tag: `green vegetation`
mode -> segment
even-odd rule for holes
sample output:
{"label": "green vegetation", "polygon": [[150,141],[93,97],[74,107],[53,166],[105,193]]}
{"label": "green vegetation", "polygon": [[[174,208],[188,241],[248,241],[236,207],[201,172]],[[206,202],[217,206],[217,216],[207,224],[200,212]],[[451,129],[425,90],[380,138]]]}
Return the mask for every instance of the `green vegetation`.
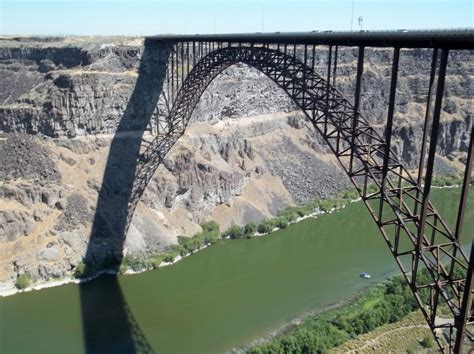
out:
{"label": "green vegetation", "polygon": [[283,217],[279,217],[275,220],[276,222],[276,227],[282,229],[287,227],[289,222],[287,218]]}
{"label": "green vegetation", "polygon": [[165,262],[173,262],[176,257],[177,257],[179,253],[176,251],[173,250],[164,255],[163,260]]}
{"label": "green vegetation", "polygon": [[[369,332],[382,325],[399,321],[405,317],[418,307],[409,287],[402,276],[396,276],[390,280],[372,289],[352,304],[343,308],[332,310],[313,318],[277,337],[270,342],[258,345],[249,350],[250,353],[275,353],[298,352],[324,352],[362,334]],[[432,338],[426,337],[423,345],[427,348],[434,345]],[[428,277],[425,271],[420,276],[422,281],[427,281]],[[428,294],[422,294],[423,301],[428,301]]]}
{"label": "green vegetation", "polygon": [[[464,179],[460,177],[455,175],[448,175],[446,176],[438,176],[433,178],[432,183],[433,186],[442,187],[447,187],[451,186],[462,185]],[[470,182],[471,186],[474,182],[474,177],[471,177]]]}
{"label": "green vegetation", "polygon": [[420,344],[424,347],[427,348],[433,348],[434,346],[434,341],[432,336],[430,335],[428,335],[424,337]]}
{"label": "green vegetation", "polygon": [[218,224],[214,221],[211,220],[201,224],[201,226],[203,230],[202,232],[205,242],[208,243],[212,244],[216,242],[220,237],[220,228]]}
{"label": "green vegetation", "polygon": [[17,277],[15,284],[16,288],[21,290],[27,288],[31,283],[31,278],[30,276],[26,274],[22,274]]}
{"label": "green vegetation", "polygon": [[254,236],[257,229],[257,225],[254,223],[248,223],[244,228],[244,233],[246,238],[250,238],[250,237]]}
{"label": "green vegetation", "polygon": [[79,262],[74,271],[74,277],[77,278],[83,278],[89,276],[92,272],[92,268],[88,263],[83,260]]}
{"label": "green vegetation", "polygon": [[262,234],[271,232],[273,230],[274,226],[272,220],[264,219],[257,225],[257,231]]}
{"label": "green vegetation", "polygon": [[[334,208],[339,207],[358,197],[357,192],[353,189],[348,189],[335,198],[328,200],[315,200],[298,207],[288,207],[282,210],[278,213],[276,218],[263,220],[258,223],[250,223],[243,227],[234,225],[225,231],[221,233],[218,224],[214,221],[207,221],[201,225],[202,231],[190,237],[182,236],[177,236],[178,244],[170,247],[168,252],[164,254],[152,255],[146,258],[142,258],[125,256],[120,264],[119,273],[123,274],[130,269],[134,271],[157,268],[163,262],[172,262],[178,255],[184,256],[197,250],[207,244],[213,244],[220,238],[240,239],[253,237],[255,233],[266,234],[272,232],[275,227],[281,229],[286,228],[290,223],[294,222],[299,218],[310,214],[319,211],[327,212]],[[89,268],[83,263],[76,268],[75,276],[79,278],[89,274]]]}
{"label": "green vegetation", "polygon": [[223,238],[228,237],[232,239],[237,239],[244,238],[245,236],[245,229],[239,226],[233,225],[225,231],[222,235]]}
{"label": "green vegetation", "polygon": [[206,244],[211,244],[216,242],[221,236],[218,224],[214,221],[209,221],[201,224],[202,231],[190,237],[182,236],[178,236],[178,245],[171,246],[168,252],[164,254],[155,254],[145,258],[127,256],[123,257],[119,270],[119,274],[123,274],[128,270],[138,271],[158,268],[162,262],[173,262],[178,255],[184,256],[195,251]]}
{"label": "green vegetation", "polygon": [[152,257],[142,258],[137,257],[125,256],[123,258],[119,268],[119,273],[121,274],[125,273],[125,271],[130,269],[134,271],[139,271],[145,269],[152,269],[153,267],[153,261]]}
{"label": "green vegetation", "polygon": [[411,313],[402,320],[392,323],[386,324],[374,330],[350,340],[337,347],[330,350],[329,353],[344,353],[349,352],[366,353],[370,352],[383,353],[394,353],[402,351],[406,351],[406,353],[417,353],[421,351],[426,352],[425,347],[422,346],[423,338],[433,338],[430,329],[426,326],[426,322],[423,315],[419,309]]}
{"label": "green vegetation", "polygon": [[[208,221],[201,224],[202,231],[190,237],[182,236],[178,236],[178,245],[174,245],[170,247],[167,253],[150,256],[144,259],[125,257],[122,261],[120,267],[120,273],[124,273],[126,270],[131,269],[135,271],[147,269],[155,269],[163,262],[172,262],[178,255],[183,256],[194,252],[203,246],[214,243],[221,238],[240,239],[253,237],[257,231],[260,234],[267,234],[271,232],[276,228],[283,229],[298,219],[312,214],[318,212],[326,213],[341,207],[358,198],[359,194],[355,188],[351,187],[340,193],[335,198],[324,200],[314,200],[300,206],[290,206],[278,212],[277,216],[272,219],[264,219],[257,223],[250,223],[243,227],[234,225],[225,231],[221,233],[218,224],[214,221]],[[462,184],[462,179],[455,176],[445,176],[433,178],[433,185],[442,187]],[[379,188],[373,184],[368,184],[367,189],[368,193],[375,193]],[[75,277],[82,277],[88,274],[80,272],[84,267],[77,267]]]}

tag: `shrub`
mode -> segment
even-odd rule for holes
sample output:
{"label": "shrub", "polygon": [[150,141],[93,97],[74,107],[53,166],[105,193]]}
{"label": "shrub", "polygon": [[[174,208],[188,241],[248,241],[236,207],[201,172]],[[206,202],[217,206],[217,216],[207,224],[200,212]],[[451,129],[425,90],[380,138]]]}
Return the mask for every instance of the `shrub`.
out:
{"label": "shrub", "polygon": [[367,192],[370,193],[374,193],[378,191],[378,187],[377,186],[373,184],[369,184],[367,188]]}
{"label": "shrub", "polygon": [[296,209],[296,210],[298,217],[302,217],[306,215],[307,213],[307,212],[304,207],[300,207]]}
{"label": "shrub", "polygon": [[279,217],[276,221],[276,226],[281,229],[286,228],[288,225],[288,219],[287,219],[284,217]]}
{"label": "shrub", "polygon": [[297,211],[298,211],[298,208],[294,207],[287,207],[279,212],[277,215],[280,217],[286,217],[286,218],[288,221],[289,222],[295,221],[298,217],[299,215]]}
{"label": "shrub", "polygon": [[152,258],[151,262],[153,269],[157,269],[160,265],[164,258],[164,256],[162,255],[158,256],[157,256],[153,258]]}
{"label": "shrub", "polygon": [[427,348],[433,348],[434,346],[434,341],[431,335],[426,335],[422,340],[420,344],[424,347]]}
{"label": "shrub", "polygon": [[234,225],[225,231],[224,236],[227,237],[227,236],[231,238],[232,239],[237,239],[242,238],[245,236],[244,229],[241,227]]}
{"label": "shrub", "polygon": [[217,222],[211,220],[211,221],[204,222],[201,226],[202,227],[203,231],[208,232],[216,232],[216,230],[219,234],[220,229],[218,224],[217,223]]}
{"label": "shrub", "polygon": [[262,220],[257,226],[257,231],[260,233],[268,233],[272,231],[273,227],[273,225],[271,221],[267,220]]}
{"label": "shrub", "polygon": [[214,243],[219,239],[220,235],[220,228],[218,224],[214,221],[211,220],[201,224],[202,229],[203,229],[202,233],[201,233],[203,237],[204,243],[209,243],[213,244]]}
{"label": "shrub", "polygon": [[119,268],[119,273],[123,275],[126,271],[130,269],[136,272],[139,271],[147,269],[153,268],[153,264],[152,259],[148,258],[141,258],[129,256],[127,256],[123,257],[123,258]]}
{"label": "shrub", "polygon": [[173,250],[171,250],[171,251],[164,255],[163,256],[163,261],[166,262],[173,262],[176,257],[177,257],[178,253],[177,251]]}
{"label": "shrub", "polygon": [[21,290],[27,288],[31,283],[31,278],[30,276],[26,274],[22,274],[17,277],[15,284],[16,288]]}
{"label": "shrub", "polygon": [[91,274],[92,270],[92,268],[88,263],[83,260],[81,260],[76,267],[74,271],[74,277],[77,278],[82,278],[86,277]]}
{"label": "shrub", "polygon": [[353,188],[352,188],[343,192],[341,196],[342,199],[350,201],[351,200],[353,200],[359,197],[359,195],[357,191]]}
{"label": "shrub", "polygon": [[189,239],[186,246],[185,247],[189,252],[193,252],[195,251],[204,245],[205,241],[204,240],[204,235],[202,234],[197,234],[190,238]]}
{"label": "shrub", "polygon": [[[178,236],[178,245],[171,245],[170,247],[171,251],[172,251],[177,255],[185,256],[189,251],[188,250],[188,249],[183,245],[188,243],[190,238],[188,237],[182,236]],[[180,239],[181,238],[184,240],[180,241]],[[180,243],[181,241],[181,245]]]}
{"label": "shrub", "polygon": [[249,223],[244,227],[244,231],[245,237],[249,238],[253,236],[254,236],[255,233],[257,229],[257,225],[254,223]]}

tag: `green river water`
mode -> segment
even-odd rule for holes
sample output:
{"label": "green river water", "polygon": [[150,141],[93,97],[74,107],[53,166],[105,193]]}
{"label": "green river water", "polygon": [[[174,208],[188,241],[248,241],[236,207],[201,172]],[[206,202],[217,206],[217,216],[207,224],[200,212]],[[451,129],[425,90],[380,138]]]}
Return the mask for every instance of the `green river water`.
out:
{"label": "green river water", "polygon": [[[386,245],[362,203],[354,203],[339,212],[313,219],[309,219],[274,233],[268,237],[260,237],[249,240],[228,240],[222,241],[171,266],[132,276],[119,276],[119,283],[129,308],[142,332],[155,351],[161,353],[207,353],[222,352],[250,342],[263,336],[302,315],[349,299],[362,290],[399,271]],[[81,353],[86,352],[83,335],[79,285],[72,284],[32,292],[28,292],[0,299],[0,353]],[[435,203],[443,216],[453,224],[458,203],[459,190],[437,190],[434,194]],[[464,237],[466,242],[472,239],[474,228],[474,202],[471,194],[465,218]],[[105,276],[86,284],[89,292],[107,292],[112,277]],[[120,326],[111,310],[105,314],[100,324],[107,323],[106,331],[113,331]],[[360,279],[359,274],[365,271],[373,275],[371,280]]]}

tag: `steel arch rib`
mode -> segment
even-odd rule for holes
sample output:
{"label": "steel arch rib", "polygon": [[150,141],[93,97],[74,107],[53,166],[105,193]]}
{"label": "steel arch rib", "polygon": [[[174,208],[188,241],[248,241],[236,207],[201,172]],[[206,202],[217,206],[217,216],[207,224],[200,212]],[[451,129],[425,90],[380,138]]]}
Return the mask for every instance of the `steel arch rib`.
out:
{"label": "steel arch rib", "polygon": [[[454,320],[459,316],[466,276],[456,279],[442,261],[447,258],[451,265],[456,264],[462,271],[467,272],[468,260],[459,243],[433,206],[429,204],[428,209],[434,232],[443,237],[441,242],[435,242],[435,238],[424,234],[422,241],[424,252],[415,255],[417,237],[412,228],[417,228],[419,219],[407,200],[417,201],[423,192],[417,182],[403,166],[393,151],[385,148],[385,140],[367,121],[360,112],[358,126],[354,129],[351,124],[355,112],[353,104],[315,72],[294,57],[273,49],[250,46],[229,47],[214,50],[198,61],[182,83],[167,119],[170,123],[168,131],[157,135],[141,156],[141,164],[138,170],[129,205],[129,224],[137,204],[154,173],[176,141],[183,135],[196,105],[209,84],[224,70],[234,64],[243,63],[255,68],[265,74],[288,94],[323,137],[360,194],[411,288],[424,316],[440,344],[440,339],[434,330],[441,327],[456,329],[456,323],[439,325],[435,323],[437,307],[423,303],[419,293],[420,289],[427,288],[437,298],[443,298],[451,311]],[[411,256],[427,268],[431,280],[429,284],[418,283],[404,267],[402,260],[403,256]],[[401,252],[399,242],[401,231],[413,246],[413,250]],[[380,204],[380,211],[386,204],[391,214],[389,219],[373,209],[373,202]],[[383,176],[381,160],[385,151],[390,151],[387,157],[389,173]],[[377,187],[376,193],[367,193],[367,186],[369,182]],[[391,226],[395,226],[397,235],[390,233]],[[392,181],[394,175],[398,180],[398,185]],[[355,162],[349,166],[349,156]]]}

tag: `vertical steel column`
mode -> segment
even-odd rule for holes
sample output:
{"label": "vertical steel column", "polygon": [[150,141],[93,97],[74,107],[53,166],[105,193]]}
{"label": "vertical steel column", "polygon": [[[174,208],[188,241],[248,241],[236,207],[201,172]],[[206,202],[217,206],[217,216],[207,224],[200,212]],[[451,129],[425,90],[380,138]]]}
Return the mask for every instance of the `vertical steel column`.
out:
{"label": "vertical steel column", "polygon": [[335,48],[334,63],[333,69],[333,73],[332,78],[333,82],[332,84],[334,88],[336,84],[336,73],[337,67],[338,51],[338,47],[336,44]]}
{"label": "vertical steel column", "polygon": [[306,83],[307,77],[306,79],[307,67],[307,44],[305,44],[304,47],[304,62],[303,81],[302,100],[302,104],[306,112],[305,99]]}
{"label": "vertical steel column", "polygon": [[[358,122],[359,111],[361,90],[361,86],[363,70],[364,60],[364,50],[365,50],[364,46],[360,46],[358,53],[358,59],[356,79],[355,97],[354,108],[354,114],[352,128],[351,146],[351,150],[349,166],[349,173],[352,174],[353,168],[353,160],[355,148],[355,143],[356,133]],[[340,146],[337,146],[338,151]]]}
{"label": "vertical steel column", "polygon": [[[472,169],[472,154],[473,156],[474,125],[471,129],[470,141],[466,163],[460,200],[459,205],[457,218],[454,236],[456,240],[460,245],[462,228],[464,221],[464,211],[465,211],[468,194]],[[456,263],[454,259],[451,261],[450,274],[452,277]],[[457,247],[452,254],[455,259],[457,255]]]}
{"label": "vertical steel column", "polygon": [[454,349],[454,353],[461,353],[463,341],[464,334],[466,330],[466,324],[468,317],[469,311],[471,310],[472,302],[472,292],[474,289],[474,278],[473,274],[474,270],[474,241],[472,241],[471,248],[470,258],[467,273],[463,296],[461,311],[458,317],[455,318],[455,325],[457,330]]}
{"label": "vertical steel column", "polygon": [[[282,76],[283,80],[282,79],[283,83],[283,87],[286,88],[286,74],[288,73],[284,72]],[[287,44],[284,44],[284,53],[286,57],[287,54]],[[286,69],[286,59],[285,62],[285,66],[284,70],[286,71],[287,67]]]}
{"label": "vertical steel column", "polygon": [[470,141],[464,176],[461,195],[458,212],[456,225],[455,232],[455,237],[458,242],[460,241],[461,234],[463,223],[464,217],[464,213],[466,205],[471,176],[472,168],[472,163],[474,132],[474,125],[471,129]]}
{"label": "vertical steel column", "polygon": [[176,71],[176,97],[180,86],[179,79],[179,56],[180,52],[179,49],[182,44],[183,43],[177,43],[176,48],[176,53],[175,57],[176,61],[176,65],[175,69]]}
{"label": "vertical steel column", "polygon": [[435,101],[431,134],[430,148],[429,149],[424,188],[417,239],[416,250],[416,258],[414,262],[412,284],[415,286],[419,257],[422,251],[422,244],[424,233],[430,194],[436,149],[439,130],[439,126],[443,95],[447,63],[449,49],[442,49],[440,65],[438,76],[438,81]]}
{"label": "vertical steel column", "polygon": [[[332,55],[332,45],[329,45],[328,57],[327,70],[326,92],[326,97],[325,101],[326,105],[326,114],[328,114],[329,98],[330,85],[331,75]],[[327,133],[327,120],[325,120],[324,129],[324,135],[328,134]]]}
{"label": "vertical steel column", "polygon": [[189,40],[187,43],[187,51],[186,49],[187,56],[186,54],[187,58],[187,74],[189,74],[190,70],[190,66],[189,53],[190,55],[189,51],[190,47],[189,49]]}
{"label": "vertical steel column", "polygon": [[[295,63],[296,59],[296,54],[297,48],[297,44],[295,43],[293,47],[293,60]],[[295,90],[295,86],[297,85],[294,84],[290,86],[292,87],[291,91],[292,89],[292,97],[295,101],[296,99]]]}
{"label": "vertical steel column", "polygon": [[[417,183],[418,187],[416,197],[418,199],[422,181],[423,175],[424,164],[426,152],[426,140],[427,142],[429,124],[431,112],[431,108],[432,94],[434,86],[438,54],[438,48],[434,48],[433,52],[428,90],[427,99],[427,104],[425,113],[425,117],[421,149]],[[415,202],[414,212],[415,216],[417,214],[419,205],[418,201]]]}
{"label": "vertical steel column", "polygon": [[181,75],[181,86],[184,82],[184,43],[181,43]]}
{"label": "vertical steel column", "polygon": [[391,79],[391,83],[389,97],[388,113],[387,120],[385,136],[385,147],[383,159],[382,175],[381,188],[381,196],[379,208],[379,225],[382,221],[382,217],[385,193],[385,185],[388,172],[388,166],[390,158],[390,151],[393,123],[393,119],[395,103],[396,90],[398,75],[399,57],[400,51],[400,47],[394,48],[392,66]]}
{"label": "vertical steel column", "polygon": [[195,66],[196,62],[196,43],[197,42],[193,41],[192,49],[193,55],[193,67]]}
{"label": "vertical steel column", "polygon": [[172,101],[173,101],[174,93],[174,61],[175,51],[175,47],[173,44],[173,47],[171,55],[171,95],[169,99]]}
{"label": "vertical steel column", "polygon": [[[312,46],[311,63],[311,68],[313,75],[311,75],[312,79],[311,83],[312,87],[315,87],[314,77],[315,67],[315,45]],[[316,109],[314,103],[311,110],[312,112],[313,124],[316,118]],[[328,117],[325,117],[325,121],[327,118]]]}
{"label": "vertical steel column", "polygon": [[170,104],[170,94],[171,74],[171,67],[170,69],[171,64],[170,61],[173,61],[173,49],[171,49],[171,52],[169,58],[168,56],[168,61],[166,64],[166,108],[168,109],[168,113],[169,113],[171,109]]}

